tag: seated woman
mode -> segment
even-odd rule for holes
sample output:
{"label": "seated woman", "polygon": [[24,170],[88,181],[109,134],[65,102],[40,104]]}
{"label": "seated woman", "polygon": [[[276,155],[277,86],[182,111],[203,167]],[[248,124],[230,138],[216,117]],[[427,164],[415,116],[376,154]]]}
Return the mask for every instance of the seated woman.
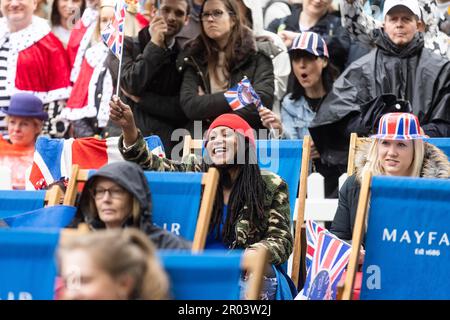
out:
{"label": "seated woman", "polygon": [[75,237],[61,244],[58,254],[60,272],[64,285],[60,292],[61,298],[73,300],[160,300],[168,298],[169,281],[168,277],[156,256],[156,248],[142,233],[134,228],[106,230]]}
{"label": "seated woman", "polygon": [[[130,107],[124,104],[115,96],[110,104],[111,112],[110,119],[122,128],[123,134],[119,141],[119,147],[125,159],[136,162],[146,170],[169,171],[191,171],[206,172],[209,166],[216,167],[220,173],[219,185],[215,200],[207,242],[207,247],[219,247],[229,249],[245,249],[244,255],[254,256],[256,247],[265,247],[269,252],[269,263],[278,267],[287,261],[292,251],[293,239],[290,229],[290,213],[288,192],[286,183],[276,174],[266,171],[261,171],[257,163],[255,139],[254,132],[248,123],[236,114],[224,114],[216,118],[209,127],[205,137],[205,157],[200,165],[195,157],[190,158],[188,163],[179,163],[152,155],[147,148],[142,136],[136,127]],[[263,298],[273,299],[277,288],[277,278],[273,269],[268,267],[264,287]]]}
{"label": "seated woman", "polygon": [[162,249],[190,249],[191,243],[167,231],[156,226],[152,223],[151,208],[151,193],[145,176],[142,169],[134,163],[122,161],[109,164],[103,167],[96,172],[89,178],[84,187],[80,199],[76,218],[74,224],[83,221],[87,223],[91,229],[108,229],[134,227],[139,229],[148,235],[157,248]]}
{"label": "seated woman", "polygon": [[[450,164],[445,154],[439,149],[433,145],[423,141],[420,126],[416,116],[408,113],[388,113],[381,117],[379,124],[378,134],[374,135],[371,143],[363,145],[355,157],[355,174],[349,177],[340,190],[338,207],[330,231],[343,240],[351,240],[355,221],[361,183],[363,174],[366,170],[370,170],[373,175],[402,176],[449,179],[450,175]],[[409,126],[403,125],[409,122]]]}
{"label": "seated woman", "polygon": [[5,111],[8,134],[8,138],[4,139],[0,134],[0,166],[8,167],[11,171],[11,180],[13,189],[25,189],[26,181],[26,171],[32,165],[36,139],[40,134],[42,130],[44,121],[48,119],[48,114],[43,111],[43,105],[41,100],[35,96],[29,93],[17,93],[11,97],[9,109]]}

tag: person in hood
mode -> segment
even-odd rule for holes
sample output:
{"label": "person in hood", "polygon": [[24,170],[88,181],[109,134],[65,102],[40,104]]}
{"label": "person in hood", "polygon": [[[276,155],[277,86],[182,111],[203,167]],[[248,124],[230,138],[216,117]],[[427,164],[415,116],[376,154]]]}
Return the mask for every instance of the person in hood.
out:
{"label": "person in hood", "polygon": [[131,162],[122,161],[105,165],[93,174],[86,183],[80,198],[77,214],[77,218],[85,221],[93,230],[133,227],[137,228],[146,233],[155,245],[160,249],[190,249],[191,243],[157,226],[152,223],[151,204],[151,194],[149,186],[143,171],[139,166]]}
{"label": "person in hood", "polygon": [[[355,62],[337,79],[311,124],[309,130],[324,163],[345,168],[347,163],[349,138],[352,132],[356,132],[360,136],[369,136],[378,116],[393,111],[389,102],[379,100],[386,95],[393,95],[394,99],[405,102],[403,112],[413,112],[418,118],[425,133],[431,137],[450,137],[450,61],[425,48],[423,36],[419,31],[421,23],[419,19],[420,9],[417,1],[403,1],[401,5],[389,0],[384,5],[385,12],[384,29],[378,32],[375,49]],[[400,109],[402,104],[393,104]],[[370,119],[367,123],[364,119]]]}
{"label": "person in hood", "polygon": [[[290,214],[287,184],[276,173],[260,170],[257,161],[255,135],[249,124],[239,115],[227,113],[219,116],[211,124],[205,136],[205,155],[200,163],[194,155],[180,163],[163,158],[155,157],[150,154],[141,134],[135,125],[130,107],[123,103],[116,96],[111,103],[111,120],[122,128],[123,134],[119,140],[119,149],[125,159],[135,162],[147,170],[189,172],[187,171],[206,172],[210,166],[218,169],[220,177],[205,248],[226,249],[244,249],[244,255],[250,259],[254,257],[257,247],[268,249],[270,265],[267,269],[262,298],[273,299],[279,284],[277,274],[282,271],[278,267],[287,261],[292,251],[293,239],[290,228]],[[289,279],[284,274],[282,279]]]}
{"label": "person in hood", "polygon": [[355,161],[355,174],[347,178],[340,191],[338,206],[330,231],[342,240],[351,240],[356,217],[356,213],[363,174],[368,170],[374,175],[419,177],[448,179],[450,175],[450,164],[447,157],[439,148],[422,140],[424,137],[421,133],[420,125],[417,117],[409,113],[387,113],[380,120],[378,133],[372,136],[372,141],[361,145],[356,152]]}

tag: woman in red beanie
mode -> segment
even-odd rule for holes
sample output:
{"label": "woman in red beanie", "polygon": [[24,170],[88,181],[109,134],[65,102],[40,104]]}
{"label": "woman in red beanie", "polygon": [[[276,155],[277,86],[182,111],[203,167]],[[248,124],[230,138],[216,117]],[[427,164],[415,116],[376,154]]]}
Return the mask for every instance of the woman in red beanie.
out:
{"label": "woman in red beanie", "polygon": [[[265,247],[269,252],[269,263],[274,266],[279,266],[287,261],[292,251],[293,239],[290,229],[290,212],[287,185],[278,175],[268,171],[261,171],[257,163],[254,132],[248,123],[237,114],[224,114],[216,118],[209,127],[205,137],[205,155],[201,163],[193,156],[187,162],[179,163],[153,155],[148,149],[142,135],[135,125],[131,108],[123,103],[115,96],[110,104],[110,119],[122,128],[123,134],[119,141],[119,148],[125,160],[136,162],[146,170],[165,171],[189,171],[206,172],[211,165],[220,171],[220,179],[207,240],[206,248],[245,249],[245,255],[252,256],[258,247]],[[267,268],[263,292],[261,298],[266,299],[274,299],[278,280],[275,273],[275,268]]]}

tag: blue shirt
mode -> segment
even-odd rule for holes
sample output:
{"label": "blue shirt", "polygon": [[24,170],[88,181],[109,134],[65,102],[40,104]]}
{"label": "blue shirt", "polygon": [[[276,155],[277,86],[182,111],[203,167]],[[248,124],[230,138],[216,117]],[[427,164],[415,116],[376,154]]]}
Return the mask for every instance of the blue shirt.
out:
{"label": "blue shirt", "polygon": [[221,220],[219,236],[218,238],[215,238],[215,230],[211,231],[208,235],[206,241],[205,249],[224,249],[228,250],[229,249],[223,242],[222,233],[223,227],[225,223],[227,214],[227,205],[224,205],[223,209],[222,220]]}

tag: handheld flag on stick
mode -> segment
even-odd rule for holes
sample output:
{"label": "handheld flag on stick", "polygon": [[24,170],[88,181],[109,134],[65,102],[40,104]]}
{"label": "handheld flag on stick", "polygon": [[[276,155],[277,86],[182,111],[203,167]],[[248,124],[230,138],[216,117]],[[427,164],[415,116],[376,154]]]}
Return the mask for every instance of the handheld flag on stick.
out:
{"label": "handheld flag on stick", "polygon": [[233,111],[235,111],[245,107],[253,103],[257,108],[263,107],[261,100],[259,96],[253,88],[248,78],[244,77],[239,83],[224,93],[225,98]]}
{"label": "handheld flag on stick", "polygon": [[[345,242],[339,239],[327,230],[320,227],[316,223],[307,222],[307,234],[310,233],[310,238],[307,237],[308,246],[307,259],[311,257],[304,288],[295,299],[304,300],[336,300],[337,285],[348,262],[351,250],[351,246]],[[314,247],[312,252],[310,246],[312,243]]]}
{"label": "handheld flag on stick", "polygon": [[120,82],[121,68],[123,51],[124,37],[125,11],[127,6],[123,0],[117,0],[115,7],[115,13],[112,19],[101,33],[101,37],[104,42],[112,52],[119,60],[118,78],[117,80],[116,95],[119,96]]}
{"label": "handheld flag on stick", "polygon": [[[258,110],[263,107],[262,101],[252,86],[249,79],[245,75],[244,78],[236,85],[224,93],[225,98],[233,111],[235,111],[245,107],[249,105],[254,104]],[[278,136],[270,123],[270,131],[273,138]]]}

